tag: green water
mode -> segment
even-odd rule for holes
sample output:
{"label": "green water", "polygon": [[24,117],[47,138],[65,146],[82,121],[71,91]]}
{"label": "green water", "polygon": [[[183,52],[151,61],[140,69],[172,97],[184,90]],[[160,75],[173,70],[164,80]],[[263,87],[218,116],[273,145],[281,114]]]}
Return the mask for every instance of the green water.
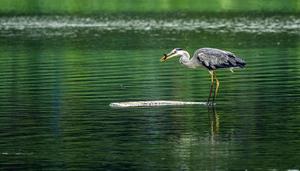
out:
{"label": "green water", "polygon": [[266,12],[289,13],[300,13],[300,0],[274,0],[270,1],[264,0],[223,0],[184,0],[186,1],[178,0],[103,0],[29,0],[0,0],[0,12],[4,13],[15,14],[41,13],[46,14],[60,13],[83,14],[99,14],[99,12],[111,12],[115,13],[126,12],[143,12],[141,13],[150,12],[176,12],[180,11],[191,12]]}
{"label": "green water", "polygon": [[[289,14],[270,16],[263,16],[239,14],[221,16],[206,14],[161,14],[131,14],[123,15],[112,14],[85,16],[62,16],[58,15],[36,16],[16,16],[8,15],[0,17],[0,170],[287,170],[300,168],[300,111],[300,91],[299,87],[300,81],[300,18],[296,15]],[[225,70],[218,71],[218,77],[221,83],[216,107],[209,109],[204,106],[189,106],[117,109],[109,107],[111,102],[145,100],[162,100],[205,101],[208,95],[210,81],[208,72],[204,70],[192,70],[182,67],[176,58],[163,64],[159,62],[161,55],[176,47],[187,49],[191,54],[199,47],[214,47],[228,50],[237,54],[247,61],[247,68],[233,72]]]}

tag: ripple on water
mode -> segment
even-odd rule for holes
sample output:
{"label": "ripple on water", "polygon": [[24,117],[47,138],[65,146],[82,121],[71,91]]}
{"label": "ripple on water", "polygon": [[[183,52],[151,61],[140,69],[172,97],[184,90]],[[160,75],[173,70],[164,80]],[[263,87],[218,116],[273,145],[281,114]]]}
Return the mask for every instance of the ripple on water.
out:
{"label": "ripple on water", "polygon": [[[237,32],[260,33],[274,33],[287,32],[291,34],[299,34],[300,22],[300,18],[293,16],[269,17],[240,17],[226,18],[202,17],[189,19],[185,18],[172,18],[168,19],[146,18],[124,18],[120,17],[116,18],[96,17],[81,17],[59,16],[20,16],[16,17],[0,17],[0,32],[4,33],[7,30],[30,30],[32,35],[49,34],[54,36],[57,35],[62,36],[60,35],[70,36],[74,30],[82,28],[103,31],[153,31],[157,30],[172,31],[197,31],[220,32]],[[15,34],[2,34],[2,36],[11,36]],[[60,29],[60,32],[53,32],[53,30]],[[74,28],[72,29],[66,29],[68,28]],[[50,32],[46,30],[52,30]]]}

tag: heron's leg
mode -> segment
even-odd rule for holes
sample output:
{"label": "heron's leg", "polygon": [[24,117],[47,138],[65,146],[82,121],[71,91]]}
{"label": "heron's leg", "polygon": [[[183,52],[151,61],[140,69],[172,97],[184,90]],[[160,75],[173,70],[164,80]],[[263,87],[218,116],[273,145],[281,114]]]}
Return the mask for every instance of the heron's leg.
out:
{"label": "heron's leg", "polygon": [[213,71],[209,71],[209,72],[211,76],[211,82],[210,91],[208,99],[207,104],[209,104],[211,96],[212,96],[212,91],[214,83],[214,72]]}
{"label": "heron's leg", "polygon": [[217,96],[218,92],[219,84],[219,79],[218,81],[217,76],[215,72],[214,70],[214,78],[216,81],[216,87],[214,93],[213,102]]}

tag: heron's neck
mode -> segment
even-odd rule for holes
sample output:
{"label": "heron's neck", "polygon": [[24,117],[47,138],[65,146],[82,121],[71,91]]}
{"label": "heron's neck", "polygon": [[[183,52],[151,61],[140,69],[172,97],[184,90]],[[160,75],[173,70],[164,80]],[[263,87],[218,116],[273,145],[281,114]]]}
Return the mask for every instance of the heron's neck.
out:
{"label": "heron's neck", "polygon": [[193,64],[191,60],[190,61],[190,56],[188,52],[186,51],[184,51],[181,56],[179,62],[180,60],[180,63],[188,67],[189,67],[193,68]]}

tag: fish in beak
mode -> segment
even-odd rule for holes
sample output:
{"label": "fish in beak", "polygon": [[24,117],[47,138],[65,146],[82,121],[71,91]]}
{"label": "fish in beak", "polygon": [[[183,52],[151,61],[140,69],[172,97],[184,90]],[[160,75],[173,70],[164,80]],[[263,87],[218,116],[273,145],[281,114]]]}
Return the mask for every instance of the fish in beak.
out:
{"label": "fish in beak", "polygon": [[163,62],[165,62],[166,61],[168,56],[167,57],[167,53],[166,55],[165,53],[163,57],[161,57],[160,61]]}
{"label": "fish in beak", "polygon": [[176,56],[178,54],[175,52],[171,52],[168,54],[164,54],[164,56],[159,60],[162,62],[164,62],[169,59]]}

